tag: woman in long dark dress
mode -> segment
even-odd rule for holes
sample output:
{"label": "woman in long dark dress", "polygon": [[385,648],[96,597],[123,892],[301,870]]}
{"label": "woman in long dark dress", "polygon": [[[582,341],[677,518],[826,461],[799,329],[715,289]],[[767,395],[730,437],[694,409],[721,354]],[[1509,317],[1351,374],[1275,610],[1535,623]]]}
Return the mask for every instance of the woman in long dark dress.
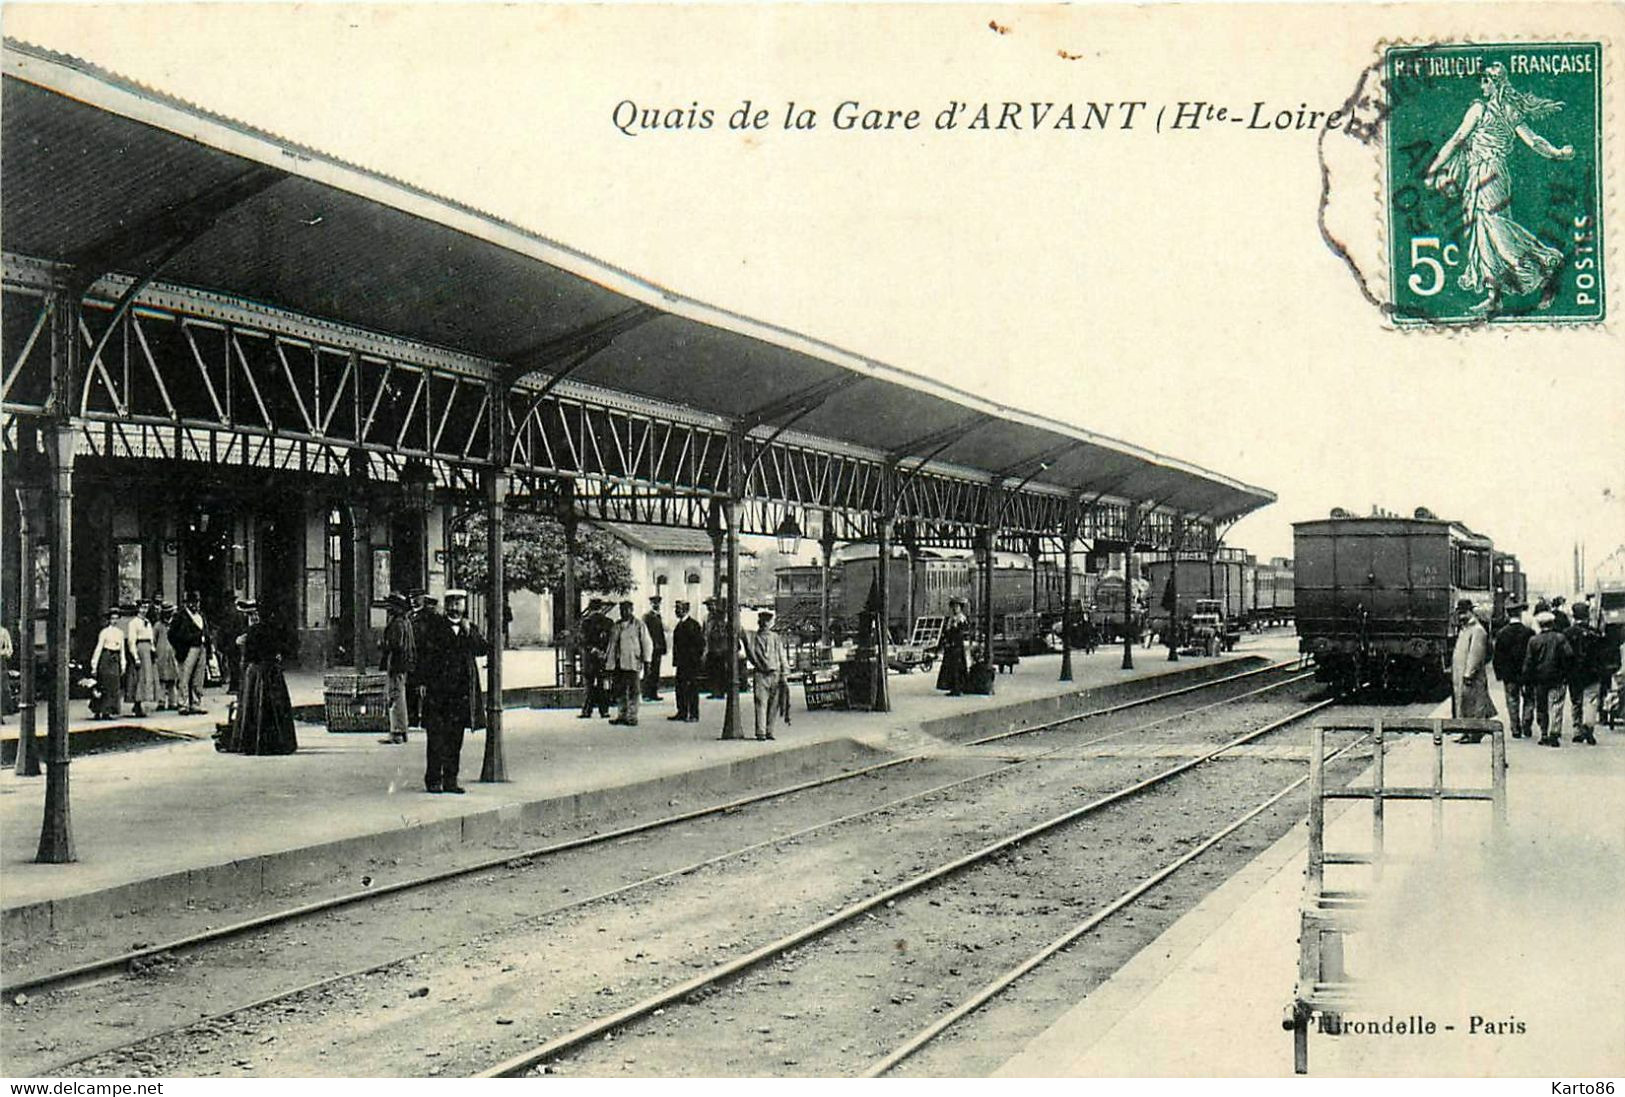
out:
{"label": "woman in long dark dress", "polygon": [[281,665],[284,652],[283,637],[273,628],[261,623],[256,605],[251,603],[244,609],[249,623],[247,631],[241,639],[243,667],[240,696],[231,739],[224,749],[231,752],[253,755],[276,755],[292,753],[298,749],[290,699]]}
{"label": "woman in long dark dress", "polygon": [[963,612],[964,603],[958,599],[950,599],[950,614],[944,625],[940,643],[942,660],[936,684],[937,689],[947,691],[951,697],[963,694],[967,677],[967,666],[965,645],[968,621]]}

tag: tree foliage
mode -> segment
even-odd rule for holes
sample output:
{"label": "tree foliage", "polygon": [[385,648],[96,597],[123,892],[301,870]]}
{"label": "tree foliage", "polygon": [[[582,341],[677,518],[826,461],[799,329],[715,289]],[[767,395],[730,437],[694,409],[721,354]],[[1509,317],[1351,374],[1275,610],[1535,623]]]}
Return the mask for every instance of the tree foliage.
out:
{"label": "tree foliage", "polygon": [[[506,585],[546,594],[563,588],[566,553],[564,527],[557,519],[516,513],[505,518],[504,575]],[[619,595],[630,590],[634,582],[625,545],[605,531],[580,527],[576,541],[576,574],[579,591]],[[483,588],[488,581],[486,551],[487,524],[485,514],[476,514],[467,521],[467,548],[457,554],[455,573],[459,583],[471,589]]]}

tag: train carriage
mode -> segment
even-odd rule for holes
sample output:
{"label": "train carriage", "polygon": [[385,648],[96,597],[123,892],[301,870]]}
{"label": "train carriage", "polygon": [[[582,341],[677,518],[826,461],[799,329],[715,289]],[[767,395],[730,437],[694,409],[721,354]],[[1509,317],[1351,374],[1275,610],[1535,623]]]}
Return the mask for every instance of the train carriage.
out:
{"label": "train carriage", "polygon": [[1490,539],[1457,522],[1440,519],[1420,508],[1412,518],[1383,514],[1359,518],[1337,510],[1327,519],[1294,523],[1296,619],[1301,651],[1313,657],[1318,677],[1349,688],[1363,683],[1410,692],[1433,692],[1448,679],[1451,654],[1458,627],[1454,610],[1460,599],[1469,599],[1488,620],[1495,608],[1494,546]]}

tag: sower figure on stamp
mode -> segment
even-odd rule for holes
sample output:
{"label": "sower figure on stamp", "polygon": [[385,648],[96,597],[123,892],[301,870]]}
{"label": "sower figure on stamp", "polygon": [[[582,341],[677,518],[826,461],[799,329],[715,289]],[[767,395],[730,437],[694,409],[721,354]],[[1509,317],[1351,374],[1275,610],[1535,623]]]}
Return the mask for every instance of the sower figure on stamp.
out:
{"label": "sower figure on stamp", "polygon": [[777,719],[780,687],[785,683],[790,665],[788,653],[781,638],[773,630],[774,611],[765,609],[758,612],[758,629],[744,636],[746,657],[752,669],[755,730],[756,740],[772,740]]}
{"label": "sower figure on stamp", "polygon": [[689,602],[677,601],[674,608],[678,619],[672,630],[672,648],[677,697],[677,712],[670,720],[696,723],[699,718],[699,686],[705,657],[706,643],[703,630],[699,623],[689,616]]}
{"label": "sower figure on stamp", "polygon": [[1512,185],[1510,159],[1516,139],[1547,160],[1570,160],[1575,155],[1572,146],[1556,147],[1526,125],[1561,111],[1563,103],[1513,89],[1502,63],[1489,64],[1480,82],[1483,98],[1472,102],[1457,129],[1445,143],[1427,170],[1428,183],[1440,191],[1460,195],[1466,239],[1464,268],[1457,281],[1462,289],[1487,295],[1471,310],[1484,315],[1498,310],[1503,293],[1516,295],[1544,291],[1539,308],[1549,307],[1559,287],[1554,276],[1562,262],[1562,251],[1547,245],[1511,217]]}
{"label": "sower figure on stamp", "polygon": [[1532,685],[1525,684],[1522,674],[1524,660],[1533,632],[1520,618],[1527,606],[1524,602],[1513,600],[1506,606],[1508,621],[1494,634],[1492,663],[1496,676],[1503,686],[1512,738],[1531,737],[1534,717],[1534,699]]}

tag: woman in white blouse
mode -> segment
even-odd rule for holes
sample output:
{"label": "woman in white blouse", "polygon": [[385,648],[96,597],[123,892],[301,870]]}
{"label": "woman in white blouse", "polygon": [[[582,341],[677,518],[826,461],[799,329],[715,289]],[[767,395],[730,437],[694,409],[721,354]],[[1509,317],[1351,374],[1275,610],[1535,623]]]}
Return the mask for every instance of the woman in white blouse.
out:
{"label": "woman in white blouse", "polygon": [[108,612],[106,625],[98,635],[93,661],[97,690],[92,699],[92,716],[96,719],[109,719],[120,715],[122,707],[121,685],[126,663],[128,641],[126,631],[120,626],[121,612],[116,608]]}
{"label": "woman in white blouse", "polygon": [[152,623],[153,609],[151,603],[142,603],[126,623],[128,668],[127,691],[133,703],[133,716],[140,717],[147,715],[143,705],[150,704],[156,707],[159,699],[154,627]]}

